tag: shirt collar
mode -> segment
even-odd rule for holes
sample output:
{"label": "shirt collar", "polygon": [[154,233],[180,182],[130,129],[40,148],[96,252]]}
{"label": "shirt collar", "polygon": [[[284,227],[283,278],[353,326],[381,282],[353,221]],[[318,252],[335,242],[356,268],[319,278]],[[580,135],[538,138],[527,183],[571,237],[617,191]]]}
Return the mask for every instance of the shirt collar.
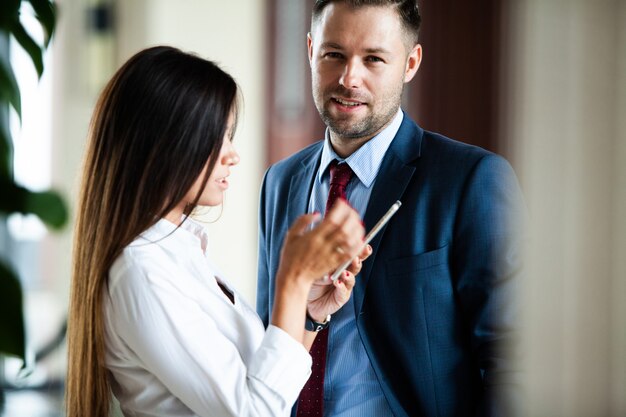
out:
{"label": "shirt collar", "polygon": [[328,127],[326,130],[325,137],[317,179],[321,182],[324,175],[326,173],[331,162],[336,159],[341,162],[346,162],[350,167],[363,185],[369,188],[374,181],[382,163],[385,153],[398,131],[403,119],[403,111],[399,109],[390,124],[379,133],[368,141],[345,160],[337,155],[330,144],[330,136]]}
{"label": "shirt collar", "polygon": [[[205,255],[208,245],[208,234],[203,226],[189,217],[182,216],[183,221],[180,227],[166,219],[160,219],[152,226],[139,236],[151,242],[161,242],[166,245],[171,242],[179,248],[181,239],[185,241],[192,247],[200,247]],[[175,238],[169,240],[170,236]]]}

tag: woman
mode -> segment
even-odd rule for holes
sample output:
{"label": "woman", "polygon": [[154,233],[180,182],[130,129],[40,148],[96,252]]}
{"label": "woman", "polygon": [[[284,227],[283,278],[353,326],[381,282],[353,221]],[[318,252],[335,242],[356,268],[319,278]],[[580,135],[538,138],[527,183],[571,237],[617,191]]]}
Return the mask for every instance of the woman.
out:
{"label": "woman", "polygon": [[[231,142],[236,122],[237,88],[235,81],[213,63],[168,47],[154,47],[138,53],[123,66],[104,89],[93,116],[81,190],[75,234],[74,259],[68,333],[69,362],[66,395],[68,417],[108,416],[112,390],[127,416],[262,416],[287,415],[310,373],[311,359],[307,351],[316,335],[303,329],[306,311],[318,322],[347,302],[361,261],[370,251],[359,254],[364,231],[357,214],[344,202],[337,203],[316,227],[317,213],[298,218],[287,236],[276,281],[276,304],[270,326],[265,330],[256,314],[209,261],[206,234],[201,226],[188,217],[196,206],[213,206],[221,204],[231,168],[240,160]],[[352,269],[334,284],[312,287],[315,281],[358,253]]]}

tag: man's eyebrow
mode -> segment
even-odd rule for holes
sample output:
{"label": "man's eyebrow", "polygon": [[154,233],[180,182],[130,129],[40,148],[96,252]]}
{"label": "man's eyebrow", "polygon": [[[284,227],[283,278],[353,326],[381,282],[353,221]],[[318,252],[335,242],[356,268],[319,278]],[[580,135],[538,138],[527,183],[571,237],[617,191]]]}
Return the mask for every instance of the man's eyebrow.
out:
{"label": "man's eyebrow", "polygon": [[[363,49],[364,52],[368,54],[388,54],[391,52],[390,51],[382,47],[374,47],[372,48],[367,48]],[[341,45],[334,42],[325,42],[320,45],[320,48],[327,49],[333,49],[342,50],[344,49]]]}
{"label": "man's eyebrow", "polygon": [[325,42],[320,45],[320,48],[341,49],[339,50],[344,49],[339,44],[332,42]]}
{"label": "man's eyebrow", "polygon": [[380,47],[376,48],[366,48],[364,51],[369,54],[386,54],[390,53],[390,51],[384,48]]}

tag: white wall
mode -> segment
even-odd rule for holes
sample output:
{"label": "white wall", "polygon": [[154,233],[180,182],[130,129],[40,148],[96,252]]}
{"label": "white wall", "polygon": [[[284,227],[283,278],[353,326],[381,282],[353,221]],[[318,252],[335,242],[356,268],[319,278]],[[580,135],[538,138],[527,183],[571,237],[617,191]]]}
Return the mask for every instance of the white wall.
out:
{"label": "white wall", "polygon": [[508,51],[512,70],[509,77],[513,89],[510,118],[513,122],[508,136],[516,147],[522,183],[525,188],[533,224],[533,238],[528,251],[529,273],[524,295],[525,319],[524,342],[528,416],[626,416],[626,189],[626,1],[593,1],[526,0],[508,2],[515,41]]}

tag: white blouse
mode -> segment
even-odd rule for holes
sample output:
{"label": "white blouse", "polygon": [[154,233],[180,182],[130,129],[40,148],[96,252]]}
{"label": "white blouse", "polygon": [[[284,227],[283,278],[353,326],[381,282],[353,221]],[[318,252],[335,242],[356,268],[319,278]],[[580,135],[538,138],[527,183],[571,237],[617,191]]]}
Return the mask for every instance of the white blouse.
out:
{"label": "white blouse", "polygon": [[[304,347],[281,329],[270,325],[266,331],[257,314],[219,273],[206,256],[207,234],[201,225],[188,218],[179,229],[167,220],[161,220],[130,244],[116,260],[110,270],[108,286],[104,293],[104,311],[106,362],[113,391],[125,416],[287,416],[310,374],[311,357]],[[234,294],[234,306],[219,287],[216,278]]]}

